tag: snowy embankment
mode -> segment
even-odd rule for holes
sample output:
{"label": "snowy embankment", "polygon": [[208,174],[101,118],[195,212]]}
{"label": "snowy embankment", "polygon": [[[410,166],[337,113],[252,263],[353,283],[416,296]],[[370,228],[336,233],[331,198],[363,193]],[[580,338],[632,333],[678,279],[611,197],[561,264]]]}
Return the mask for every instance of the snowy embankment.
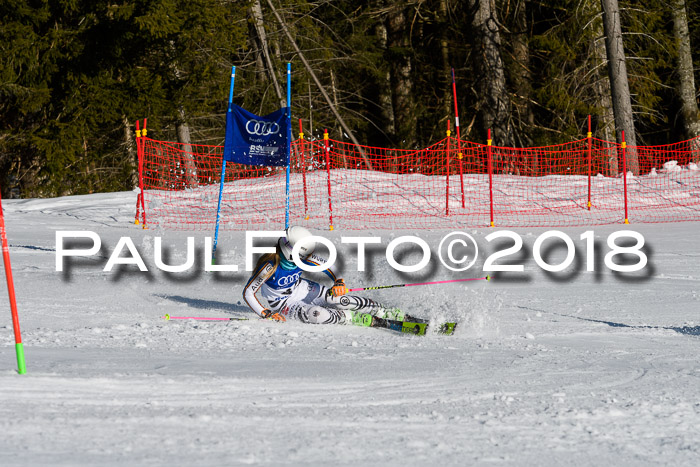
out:
{"label": "snowy embankment", "polygon": [[[29,374],[16,375],[9,308],[0,315],[0,384],[3,400],[0,410],[0,465],[422,465],[436,461],[446,465],[485,464],[518,465],[698,465],[700,458],[700,336],[693,335],[700,323],[700,223],[595,227],[596,271],[587,272],[582,228],[562,228],[577,244],[576,262],[562,273],[544,273],[533,261],[532,244],[545,229],[516,228],[526,247],[510,259],[525,264],[525,273],[497,273],[492,281],[392,289],[364,294],[422,317],[460,319],[455,337],[415,337],[378,329],[268,322],[255,319],[240,300],[247,273],[213,273],[202,270],[203,233],[143,230],[133,225],[135,192],[50,199],[3,201]],[[479,276],[487,253],[496,250],[484,238],[495,229],[468,230],[483,251],[474,267],[464,274],[451,273],[434,261],[422,275],[399,275],[386,264],[383,248],[368,252],[366,273],[356,272],[357,260],[340,241],[340,235],[381,235],[383,246],[401,234],[418,235],[435,249],[449,230],[324,232],[345,256],[338,268],[350,287]],[[644,234],[649,263],[641,273],[613,273],[602,264],[608,235],[625,227]],[[90,259],[66,259],[64,272],[55,271],[56,230],[92,230],[100,235],[103,250]],[[168,274],[155,270],[153,255],[154,236],[164,237],[166,263],[184,263],[186,236],[196,236],[197,264],[188,273]],[[131,237],[150,269],[147,274],[132,266],[102,270],[118,239]],[[220,263],[244,265],[244,232],[224,232],[219,239]],[[224,322],[163,321],[165,314],[184,316],[238,316],[251,320]],[[556,247],[548,258],[554,264],[562,259],[564,252]],[[5,286],[1,286],[0,303],[8,304]]]}

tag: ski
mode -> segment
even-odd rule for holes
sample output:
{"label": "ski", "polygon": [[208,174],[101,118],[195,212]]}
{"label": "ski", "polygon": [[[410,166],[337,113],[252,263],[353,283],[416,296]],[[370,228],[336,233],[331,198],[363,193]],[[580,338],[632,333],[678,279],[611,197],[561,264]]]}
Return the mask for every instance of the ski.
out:
{"label": "ski", "polygon": [[[376,317],[368,313],[356,313],[353,317],[351,323],[359,326],[383,328],[403,333],[422,336],[427,334],[430,321],[413,317],[406,315],[403,320],[395,320]],[[167,314],[162,317],[166,320],[195,320],[218,321],[245,321],[249,318],[231,317],[205,317],[171,316]],[[454,322],[440,323],[437,327],[437,334],[452,335],[458,323]]]}
{"label": "ski", "polygon": [[[372,317],[372,321],[369,327],[379,327],[388,329],[403,333],[423,336],[428,332],[429,326],[429,321],[407,316],[405,320],[401,321],[385,319],[376,317]],[[437,334],[452,335],[457,325],[455,322],[447,322],[441,323],[437,326]]]}

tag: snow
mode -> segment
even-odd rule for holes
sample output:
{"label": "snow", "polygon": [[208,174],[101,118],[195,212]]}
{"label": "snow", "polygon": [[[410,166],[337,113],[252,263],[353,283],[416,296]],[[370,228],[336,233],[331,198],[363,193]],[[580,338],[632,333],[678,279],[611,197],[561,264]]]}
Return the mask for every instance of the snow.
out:
{"label": "snow", "polygon": [[[247,273],[206,273],[201,265],[204,232],[143,230],[133,224],[135,192],[32,200],[3,200],[28,372],[17,375],[10,312],[0,313],[0,432],[0,465],[424,465],[438,460],[443,465],[495,464],[500,465],[698,465],[700,461],[700,265],[699,222],[559,229],[572,237],[577,249],[574,264],[561,273],[547,273],[534,265],[532,244],[547,229],[511,228],[523,238],[524,249],[508,259],[525,264],[524,273],[495,273],[491,281],[389,289],[363,294],[435,321],[454,317],[461,322],[454,336],[413,336],[351,326],[318,326],[257,320],[242,302],[241,292]],[[458,278],[433,260],[425,273],[398,274],[387,265],[382,249],[368,249],[366,273],[357,272],[353,248],[340,243],[341,235],[381,235],[383,247],[400,235],[418,235],[434,249],[450,230],[319,232],[336,242],[342,258],[338,268],[350,287]],[[614,273],[604,266],[607,235],[626,228],[644,234],[649,265],[638,273]],[[92,230],[102,239],[101,253],[89,258],[65,260],[64,272],[55,272],[56,230]],[[122,236],[131,237],[150,270],[145,274],[133,266],[117,266],[110,274],[101,270]],[[178,274],[159,272],[154,266],[153,252],[155,236],[163,237],[165,262],[184,264],[187,236],[195,236],[198,258],[192,270]],[[219,239],[220,263],[244,265],[244,232],[224,232]],[[486,255],[497,250],[484,237],[498,229],[468,229],[482,251],[474,267],[459,277],[480,277]],[[578,238],[586,230],[595,230],[596,271],[586,271],[586,244]],[[206,322],[162,319],[166,313],[175,316],[242,317],[248,321]],[[548,261],[555,265],[565,257],[565,248],[552,247]],[[0,287],[0,303],[8,303],[5,286]]]}
{"label": "snow", "polygon": [[663,168],[662,170],[666,172],[677,172],[682,170],[682,168],[678,166],[678,162],[674,160],[669,160],[671,161],[668,161],[663,164]]}

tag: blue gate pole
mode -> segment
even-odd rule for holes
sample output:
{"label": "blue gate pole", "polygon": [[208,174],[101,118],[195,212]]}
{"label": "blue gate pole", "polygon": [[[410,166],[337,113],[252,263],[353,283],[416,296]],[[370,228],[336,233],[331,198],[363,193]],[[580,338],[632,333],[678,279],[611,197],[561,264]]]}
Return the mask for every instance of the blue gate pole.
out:
{"label": "blue gate pole", "polygon": [[287,63],[287,68],[287,118],[288,138],[287,157],[286,180],[286,197],[285,220],[285,229],[289,228],[290,206],[290,176],[291,154],[291,146],[292,142],[291,129],[291,63]]}
{"label": "blue gate pole", "polygon": [[[226,164],[225,153],[222,157],[222,166],[220,186],[220,190],[218,200],[216,219],[216,225],[212,256],[212,264],[215,264],[215,252],[217,247],[218,237],[220,218],[220,214],[225,174]],[[232,104],[234,87],[235,77],[235,66],[232,67],[231,76],[230,89],[227,113],[227,122],[228,120],[228,115],[232,110]]]}

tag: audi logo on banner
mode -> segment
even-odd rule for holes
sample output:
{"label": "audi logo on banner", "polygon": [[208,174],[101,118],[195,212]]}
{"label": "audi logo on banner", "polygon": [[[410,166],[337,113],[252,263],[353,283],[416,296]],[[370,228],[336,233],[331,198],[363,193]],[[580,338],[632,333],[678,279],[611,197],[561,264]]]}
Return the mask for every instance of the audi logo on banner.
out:
{"label": "audi logo on banner", "polygon": [[249,120],[246,124],[246,130],[250,135],[265,136],[279,132],[279,125],[275,122],[271,122],[255,120]]}

